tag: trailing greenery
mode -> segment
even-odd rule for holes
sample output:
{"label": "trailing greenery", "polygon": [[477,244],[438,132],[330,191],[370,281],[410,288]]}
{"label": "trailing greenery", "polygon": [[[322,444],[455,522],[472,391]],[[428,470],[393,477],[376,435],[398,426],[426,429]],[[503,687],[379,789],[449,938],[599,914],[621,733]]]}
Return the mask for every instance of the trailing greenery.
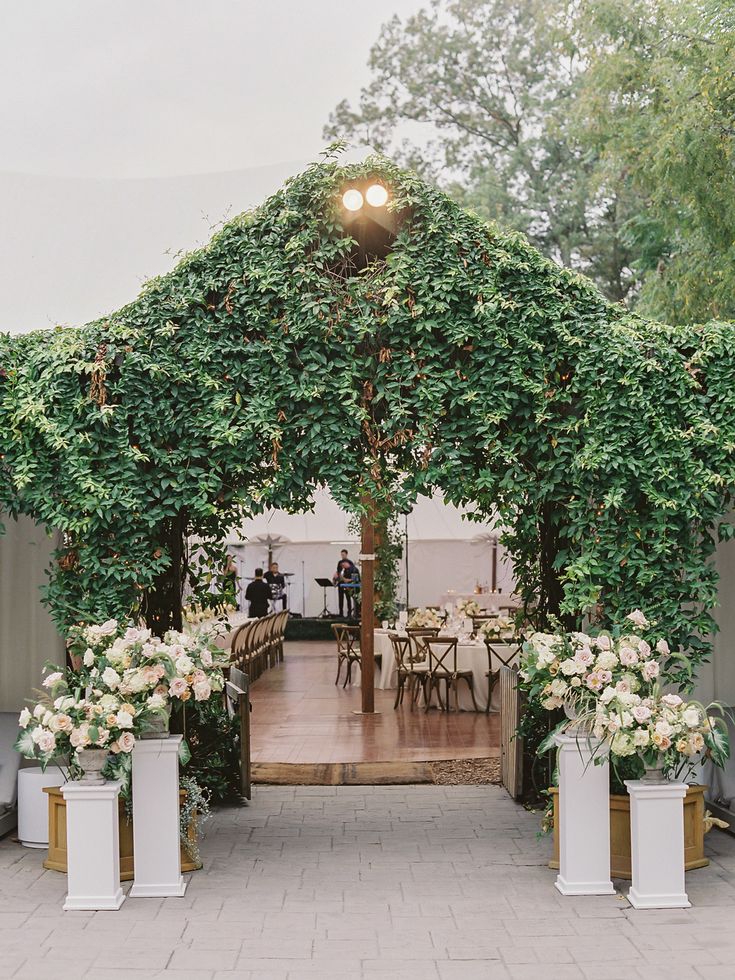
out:
{"label": "trailing greenery", "polygon": [[[703,656],[717,581],[710,559],[735,484],[734,326],[719,322],[676,328],[646,321],[605,300],[589,281],[544,259],[520,234],[504,232],[465,211],[440,191],[380,157],[346,167],[329,158],[290,181],[262,206],[227,223],[207,246],[185,257],[170,274],[151,281],[132,304],[81,329],[62,329],[0,339],[0,509],[25,512],[65,536],[48,584],[47,600],[59,626],[144,612],[158,631],[174,623],[187,570],[186,540],[195,534],[214,565],[226,566],[221,542],[229,528],[266,507],[307,508],[313,487],[327,484],[340,505],[357,514],[370,497],[383,520],[438,486],[452,504],[472,503],[479,518],[498,512],[521,592],[540,624],[559,611],[574,622],[586,613],[601,624],[636,606],[666,625],[670,636]],[[339,201],[345,185],[378,177],[388,185],[401,225],[388,258],[359,271]]]}

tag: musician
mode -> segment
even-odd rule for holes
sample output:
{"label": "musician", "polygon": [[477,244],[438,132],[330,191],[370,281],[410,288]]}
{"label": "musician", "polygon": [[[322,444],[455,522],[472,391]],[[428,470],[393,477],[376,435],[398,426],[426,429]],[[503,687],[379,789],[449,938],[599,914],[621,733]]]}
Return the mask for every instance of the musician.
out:
{"label": "musician", "polygon": [[352,583],[352,577],[357,571],[356,565],[349,559],[349,555],[347,549],[342,549],[335,573],[332,580],[338,588],[339,606],[339,615],[343,618],[345,601],[347,605],[347,617],[351,619],[352,613],[353,594],[353,589],[343,587],[344,583]]}
{"label": "musician", "polygon": [[271,592],[271,597],[274,604],[274,610],[280,600],[284,611],[287,606],[287,598],[285,590],[285,577],[279,571],[279,566],[277,562],[272,562],[268,570],[264,576],[264,581],[270,586]]}
{"label": "musician", "polygon": [[255,579],[248,584],[245,594],[245,598],[249,603],[249,614],[250,618],[260,618],[268,615],[269,611],[269,605],[271,598],[271,588],[264,580],[262,568],[255,568]]}

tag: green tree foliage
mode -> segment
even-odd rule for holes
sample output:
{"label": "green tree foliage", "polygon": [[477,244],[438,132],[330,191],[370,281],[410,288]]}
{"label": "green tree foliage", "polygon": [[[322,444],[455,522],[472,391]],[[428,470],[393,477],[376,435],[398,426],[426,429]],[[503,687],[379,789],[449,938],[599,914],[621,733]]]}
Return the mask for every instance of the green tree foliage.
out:
{"label": "green tree foliage", "polygon": [[640,304],[641,312],[673,323],[690,323],[711,318],[732,318],[735,307],[735,160],[735,6],[727,0],[434,0],[413,17],[388,21],[370,54],[371,80],[354,108],[344,101],[335,109],[326,132],[356,138],[397,154],[445,186],[458,200],[506,226],[522,230],[544,254],[590,276],[610,299]]}
{"label": "green tree foliage", "polygon": [[622,180],[647,205],[629,219],[625,231],[642,283],[640,310],[677,324],[710,318],[733,319],[735,310],[735,6],[728,0],[613,0],[593,0],[584,4],[578,22],[587,68],[582,79],[576,112],[587,143],[595,149],[607,174]]}
{"label": "green tree foliage", "polygon": [[[428,184],[378,157],[343,168],[331,159],[313,166],[254,211],[227,224],[206,247],[184,258],[171,273],[149,283],[134,303],[87,327],[0,338],[0,509],[25,512],[66,536],[48,586],[48,601],[59,625],[138,611],[166,578],[179,583],[187,564],[177,565],[176,534],[196,535],[214,550],[228,528],[265,507],[306,508],[315,485],[327,484],[340,504],[357,514],[366,495],[374,500],[380,518],[405,509],[418,494],[439,487],[453,504],[473,503],[479,517],[498,512],[523,594],[541,624],[560,611],[577,620],[584,611],[607,623],[617,611],[640,607],[688,646],[710,630],[717,579],[710,560],[718,517],[727,511],[735,478],[735,392],[732,385],[733,325],[672,328],[645,321],[606,301],[589,281],[544,259],[523,237],[484,223]],[[389,256],[358,270],[340,202],[345,186],[379,178],[389,186],[401,225]]]}

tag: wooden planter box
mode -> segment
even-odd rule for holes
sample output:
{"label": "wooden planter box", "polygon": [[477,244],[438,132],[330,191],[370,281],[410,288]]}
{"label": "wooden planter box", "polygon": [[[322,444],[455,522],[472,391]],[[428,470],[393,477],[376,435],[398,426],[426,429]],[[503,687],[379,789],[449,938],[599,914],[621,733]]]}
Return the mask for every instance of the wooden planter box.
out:
{"label": "wooden planter box", "polygon": [[[629,795],[610,795],[611,867],[611,878],[631,879],[630,800]],[[709,865],[709,861],[704,854],[704,794],[707,787],[702,785],[695,785],[688,788],[684,801],[684,826],[685,870],[691,870]],[[559,869],[558,808],[558,789],[553,786],[550,790],[553,800],[553,842],[554,846],[553,857],[548,866],[553,869]]]}
{"label": "wooden planter box", "polygon": [[[49,802],[49,843],[47,859],[43,863],[44,868],[67,873],[66,818],[66,803],[59,787],[47,787],[42,791],[48,794]],[[120,861],[120,881],[134,880],[133,854],[133,826],[125,812],[124,800],[119,799],[119,839]],[[201,868],[203,864],[194,862],[182,844],[181,849],[181,872],[191,872]],[[189,829],[189,839],[196,842],[196,814]],[[180,790],[180,802],[187,796],[185,790]]]}

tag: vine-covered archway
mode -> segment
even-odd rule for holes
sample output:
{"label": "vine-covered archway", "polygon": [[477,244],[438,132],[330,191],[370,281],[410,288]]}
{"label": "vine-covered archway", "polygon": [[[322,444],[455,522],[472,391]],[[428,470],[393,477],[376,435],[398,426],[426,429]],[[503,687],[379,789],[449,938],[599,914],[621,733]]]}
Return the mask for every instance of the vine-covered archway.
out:
{"label": "vine-covered archway", "polygon": [[[642,608],[689,644],[708,632],[717,583],[709,560],[720,515],[726,512],[735,480],[735,414],[733,326],[721,323],[676,329],[643,320],[607,302],[587,280],[544,259],[523,237],[484,223],[435,188],[379,157],[348,167],[330,157],[294,178],[260,207],[225,224],[206,247],[185,257],[170,274],[150,281],[132,304],[86,327],[0,338],[0,509],[24,512],[65,534],[46,596],[59,625],[142,609],[163,630],[179,604],[183,574],[202,586],[186,559],[186,541],[194,534],[214,561],[225,533],[245,515],[267,507],[306,508],[314,485],[327,484],[340,504],[356,513],[367,496],[381,514],[405,506],[418,494],[439,486],[452,503],[472,503],[480,515],[499,514],[522,594],[542,622],[552,613],[608,619],[618,609]],[[344,189],[368,180],[384,183],[400,225],[388,256],[360,263],[341,202]]]}

